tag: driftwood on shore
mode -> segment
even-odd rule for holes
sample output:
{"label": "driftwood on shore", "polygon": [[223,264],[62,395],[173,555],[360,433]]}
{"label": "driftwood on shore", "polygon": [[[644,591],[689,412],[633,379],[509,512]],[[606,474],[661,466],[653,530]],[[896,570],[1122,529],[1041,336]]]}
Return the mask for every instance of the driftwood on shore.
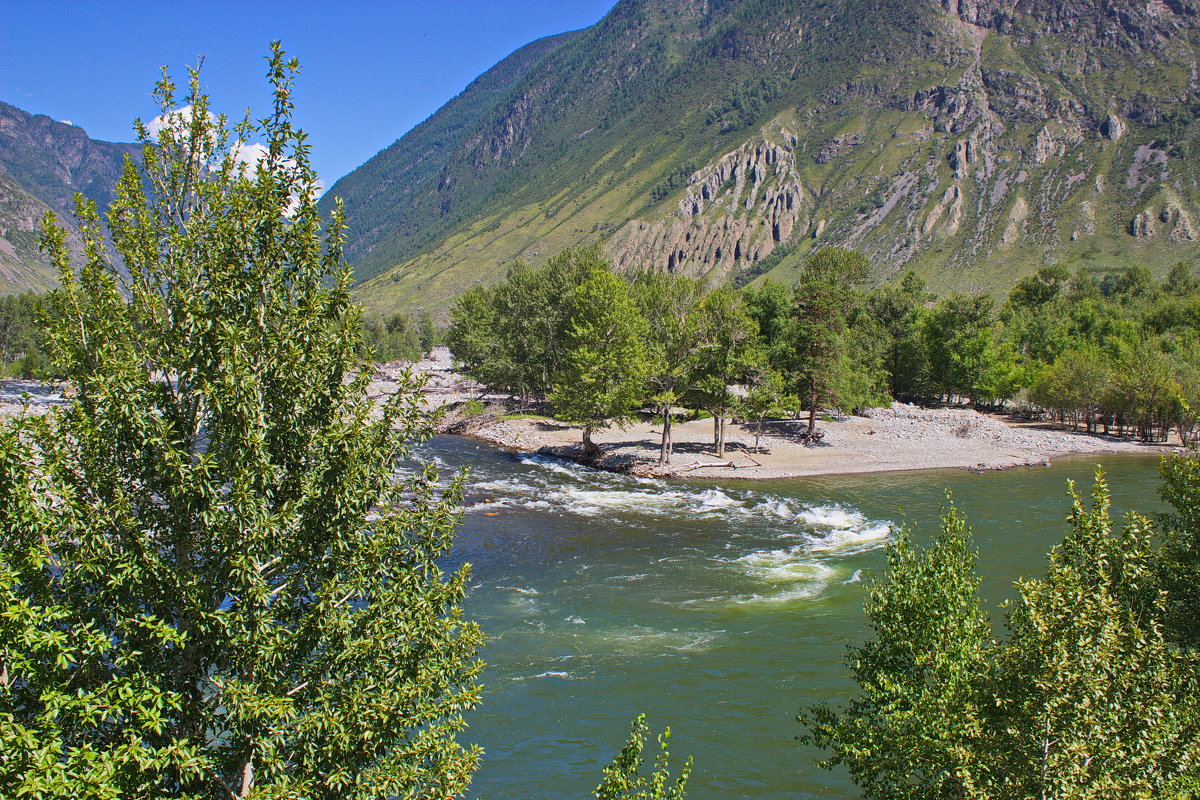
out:
{"label": "driftwood on shore", "polygon": [[737,468],[733,461],[727,462],[695,463],[670,470],[670,474],[677,474],[703,468]]}

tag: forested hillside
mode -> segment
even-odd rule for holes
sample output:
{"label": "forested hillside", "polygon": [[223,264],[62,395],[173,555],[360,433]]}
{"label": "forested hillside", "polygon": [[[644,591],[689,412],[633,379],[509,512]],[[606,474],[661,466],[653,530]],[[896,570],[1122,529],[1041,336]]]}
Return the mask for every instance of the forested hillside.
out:
{"label": "forested hillside", "polygon": [[750,280],[764,272],[789,281],[813,246],[846,245],[866,252],[880,277],[913,268],[938,289],[1005,291],[1019,278],[1053,262],[1103,271],[1141,264],[1157,272],[1198,252],[1198,192],[1191,150],[1196,131],[1198,4],[1193,0],[1164,4],[1078,0],[1054,4],[914,0],[801,2],[797,0],[623,0],[597,25],[575,34],[535,42],[499,64],[436,115],[334,187],[327,197],[345,196],[361,301],[376,309],[444,307],[466,285],[497,280],[516,256],[537,263],[564,246],[599,240],[616,265]]}

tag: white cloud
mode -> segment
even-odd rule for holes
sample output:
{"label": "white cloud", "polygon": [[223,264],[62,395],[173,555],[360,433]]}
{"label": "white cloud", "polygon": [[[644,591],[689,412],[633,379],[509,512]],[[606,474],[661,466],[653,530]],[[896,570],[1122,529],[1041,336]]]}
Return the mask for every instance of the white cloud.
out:
{"label": "white cloud", "polygon": [[243,175],[249,175],[254,172],[259,162],[264,160],[268,154],[267,147],[259,143],[248,143],[238,140],[231,147],[231,156],[236,164],[241,164]]}
{"label": "white cloud", "polygon": [[[193,106],[189,104],[162,115],[156,116],[147,126],[148,133],[153,140],[157,140],[160,132],[168,127],[178,131],[183,129],[190,125],[193,115]],[[215,125],[217,121],[216,116],[210,111],[208,115],[209,121]]]}
{"label": "white cloud", "polygon": [[74,126],[74,124],[71,120],[65,119],[59,121],[61,122],[61,123],[69,125]]}

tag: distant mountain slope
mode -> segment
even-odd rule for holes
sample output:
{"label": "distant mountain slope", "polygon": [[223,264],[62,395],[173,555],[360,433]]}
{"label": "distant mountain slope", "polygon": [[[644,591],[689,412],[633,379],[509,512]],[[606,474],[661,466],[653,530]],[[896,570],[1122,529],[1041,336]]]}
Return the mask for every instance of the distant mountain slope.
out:
{"label": "distant mountain slope", "polygon": [[[582,32],[526,47],[486,74],[488,93],[472,88],[332,189],[327,198],[343,194],[350,210],[350,254],[363,279],[357,294],[370,308],[440,307],[469,284],[495,279],[516,256],[534,260],[569,244],[598,238],[621,266],[747,277],[765,271],[787,279],[813,245],[841,243],[868,251],[881,274],[915,266],[941,288],[998,289],[1050,260],[1111,268],[1141,262],[1155,267],[1197,255],[1200,197],[1194,145],[1197,133],[1200,0],[1139,3],[1125,0],[1017,0],[621,0],[600,23]],[[521,70],[499,68],[523,53]]]}
{"label": "distant mountain slope", "polygon": [[[541,39],[521,48],[484,73],[434,115],[332,186],[327,194],[328,198],[343,197],[348,218],[353,221],[356,233],[347,256],[363,265],[361,275],[370,274],[371,264],[382,263],[372,257],[372,251],[382,244],[384,250],[399,236],[413,237],[426,241],[432,238],[431,231],[422,231],[405,212],[414,199],[413,194],[441,173],[463,140],[474,132],[484,116],[505,99],[509,89],[547,54],[575,36],[577,31]],[[332,210],[332,203],[326,199],[326,212]]]}
{"label": "distant mountain slope", "polygon": [[53,267],[39,249],[41,221],[49,207],[0,172],[0,295],[30,291],[41,292],[51,289],[55,284]]}
{"label": "distant mountain slope", "polygon": [[42,217],[47,209],[54,211],[69,233],[69,242],[74,248],[78,241],[72,218],[75,193],[96,201],[102,211],[114,198],[114,189],[126,154],[140,155],[140,146],[93,140],[79,127],[53,120],[44,115],[34,115],[0,101],[0,293],[43,291],[55,285],[56,277],[53,269],[38,248]]}

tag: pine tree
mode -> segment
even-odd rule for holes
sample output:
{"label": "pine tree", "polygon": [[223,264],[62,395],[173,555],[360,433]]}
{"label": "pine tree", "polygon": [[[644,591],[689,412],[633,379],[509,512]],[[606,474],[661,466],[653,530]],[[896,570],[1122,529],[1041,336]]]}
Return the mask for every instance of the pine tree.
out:
{"label": "pine tree", "polygon": [[[323,237],[305,136],[291,125],[295,64],[274,44],[268,60],[275,107],[263,120],[233,126],[211,112],[194,70],[182,112],[166,74],[155,93],[165,118],[155,136],[139,122],[145,165],[127,163],[108,217],[109,239],[121,262],[110,262],[100,222],[90,204],[78,205],[87,249],[77,273],[69,261],[62,232],[47,221],[47,244],[60,271],[59,313],[50,344],[78,398],[60,411],[17,419],[0,430],[0,793],[13,797],[446,798],[463,793],[480,755],[456,742],[465,711],[477,703],[479,629],[460,615],[468,570],[445,575],[435,561],[451,544],[460,484],[443,490],[430,466],[403,478],[396,464],[429,429],[412,391],[399,393],[376,415],[366,391],[370,373],[359,360],[358,312],[350,302],[339,212]],[[266,142],[261,158],[250,158],[252,136]]]}

